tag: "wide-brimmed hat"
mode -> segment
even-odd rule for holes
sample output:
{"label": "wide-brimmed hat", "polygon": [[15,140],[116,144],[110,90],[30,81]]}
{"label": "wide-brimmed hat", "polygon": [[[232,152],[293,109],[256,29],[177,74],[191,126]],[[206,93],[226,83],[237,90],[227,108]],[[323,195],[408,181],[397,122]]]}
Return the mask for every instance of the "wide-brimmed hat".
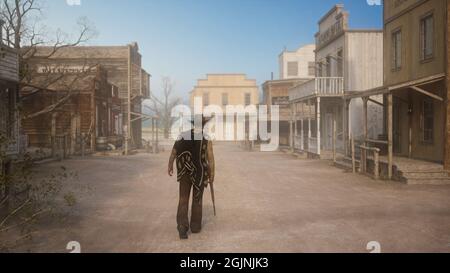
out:
{"label": "wide-brimmed hat", "polygon": [[200,119],[201,117],[202,121],[202,126],[204,126],[211,121],[214,117],[215,116],[207,117],[203,116],[205,115],[195,115],[191,117],[191,124],[195,125],[195,122],[197,118]]}

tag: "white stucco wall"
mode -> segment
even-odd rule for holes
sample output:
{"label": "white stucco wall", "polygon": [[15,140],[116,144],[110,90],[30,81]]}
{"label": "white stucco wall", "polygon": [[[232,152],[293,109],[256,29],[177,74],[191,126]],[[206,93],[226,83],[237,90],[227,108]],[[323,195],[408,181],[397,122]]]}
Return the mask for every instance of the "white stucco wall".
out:
{"label": "white stucco wall", "polygon": [[[295,51],[285,51],[279,55],[280,77],[281,80],[299,78],[314,78],[314,75],[309,75],[309,62],[315,62],[315,48],[316,48],[314,44],[311,44],[301,47]],[[298,62],[298,75],[294,76],[288,76],[288,62]]]}

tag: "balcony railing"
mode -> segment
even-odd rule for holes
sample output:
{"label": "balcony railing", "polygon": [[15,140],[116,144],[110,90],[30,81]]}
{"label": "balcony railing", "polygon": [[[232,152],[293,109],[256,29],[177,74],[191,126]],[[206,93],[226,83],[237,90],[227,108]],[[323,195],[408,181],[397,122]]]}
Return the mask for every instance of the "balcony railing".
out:
{"label": "balcony railing", "polygon": [[297,100],[313,96],[342,96],[344,93],[344,79],[341,77],[319,77],[299,85],[295,87],[290,90],[290,100]]}

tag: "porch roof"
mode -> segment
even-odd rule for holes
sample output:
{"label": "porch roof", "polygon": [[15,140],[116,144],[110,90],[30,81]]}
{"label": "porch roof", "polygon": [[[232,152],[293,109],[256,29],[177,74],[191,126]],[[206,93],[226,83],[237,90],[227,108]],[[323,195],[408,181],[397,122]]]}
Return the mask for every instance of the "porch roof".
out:
{"label": "porch roof", "polygon": [[379,95],[388,94],[394,91],[400,90],[406,88],[410,88],[424,85],[436,82],[445,79],[446,75],[444,73],[434,75],[430,76],[394,85],[388,86],[382,86],[371,89],[365,91],[345,92],[344,99],[349,99],[369,97]]}

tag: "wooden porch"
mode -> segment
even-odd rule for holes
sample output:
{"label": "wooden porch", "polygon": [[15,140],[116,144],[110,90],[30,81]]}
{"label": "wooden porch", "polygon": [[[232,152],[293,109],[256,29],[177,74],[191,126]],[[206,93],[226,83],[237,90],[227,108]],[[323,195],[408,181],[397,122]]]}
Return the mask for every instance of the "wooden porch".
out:
{"label": "wooden porch", "polygon": [[[412,155],[412,149],[411,138],[413,132],[409,128],[409,157],[405,156],[398,156],[395,151],[396,145],[394,139],[394,96],[398,95],[399,90],[403,90],[407,89],[411,92],[417,92],[431,99],[444,103],[444,99],[432,92],[426,90],[426,85],[443,80],[443,75],[436,75],[434,76],[396,86],[378,88],[363,92],[348,94],[344,97],[344,107],[354,99],[362,99],[364,107],[363,113],[364,127],[364,134],[361,140],[355,140],[347,126],[344,135],[346,151],[344,157],[339,159],[336,164],[341,167],[350,167],[355,172],[359,172],[371,175],[375,178],[399,181],[410,184],[450,184],[450,179],[449,172],[445,169],[443,164],[431,162],[431,161],[441,162],[438,158],[428,161],[415,158]],[[368,135],[368,130],[369,124],[367,107],[368,103],[374,103],[384,108],[385,112],[384,124],[385,128],[385,134],[377,139],[371,139]],[[380,96],[384,97],[383,101],[373,100],[374,96]],[[421,122],[418,120],[412,120],[409,122],[416,123]],[[348,124],[348,112],[346,113],[347,119],[346,125]]]}
{"label": "wooden porch", "polygon": [[[335,99],[341,100],[344,95],[344,79],[340,77],[320,77],[301,84],[290,89],[289,93],[290,97],[291,110],[290,133],[290,145],[291,150],[306,154],[311,158],[326,159],[332,158],[331,154],[333,153],[332,149],[324,149],[324,141],[322,129],[324,118],[323,106],[325,102]],[[326,133],[330,135],[329,137],[334,139],[338,135],[343,136],[337,132],[336,117],[334,116],[329,129]],[[343,147],[343,141],[341,141],[340,147]],[[331,134],[336,135],[334,138]]]}

